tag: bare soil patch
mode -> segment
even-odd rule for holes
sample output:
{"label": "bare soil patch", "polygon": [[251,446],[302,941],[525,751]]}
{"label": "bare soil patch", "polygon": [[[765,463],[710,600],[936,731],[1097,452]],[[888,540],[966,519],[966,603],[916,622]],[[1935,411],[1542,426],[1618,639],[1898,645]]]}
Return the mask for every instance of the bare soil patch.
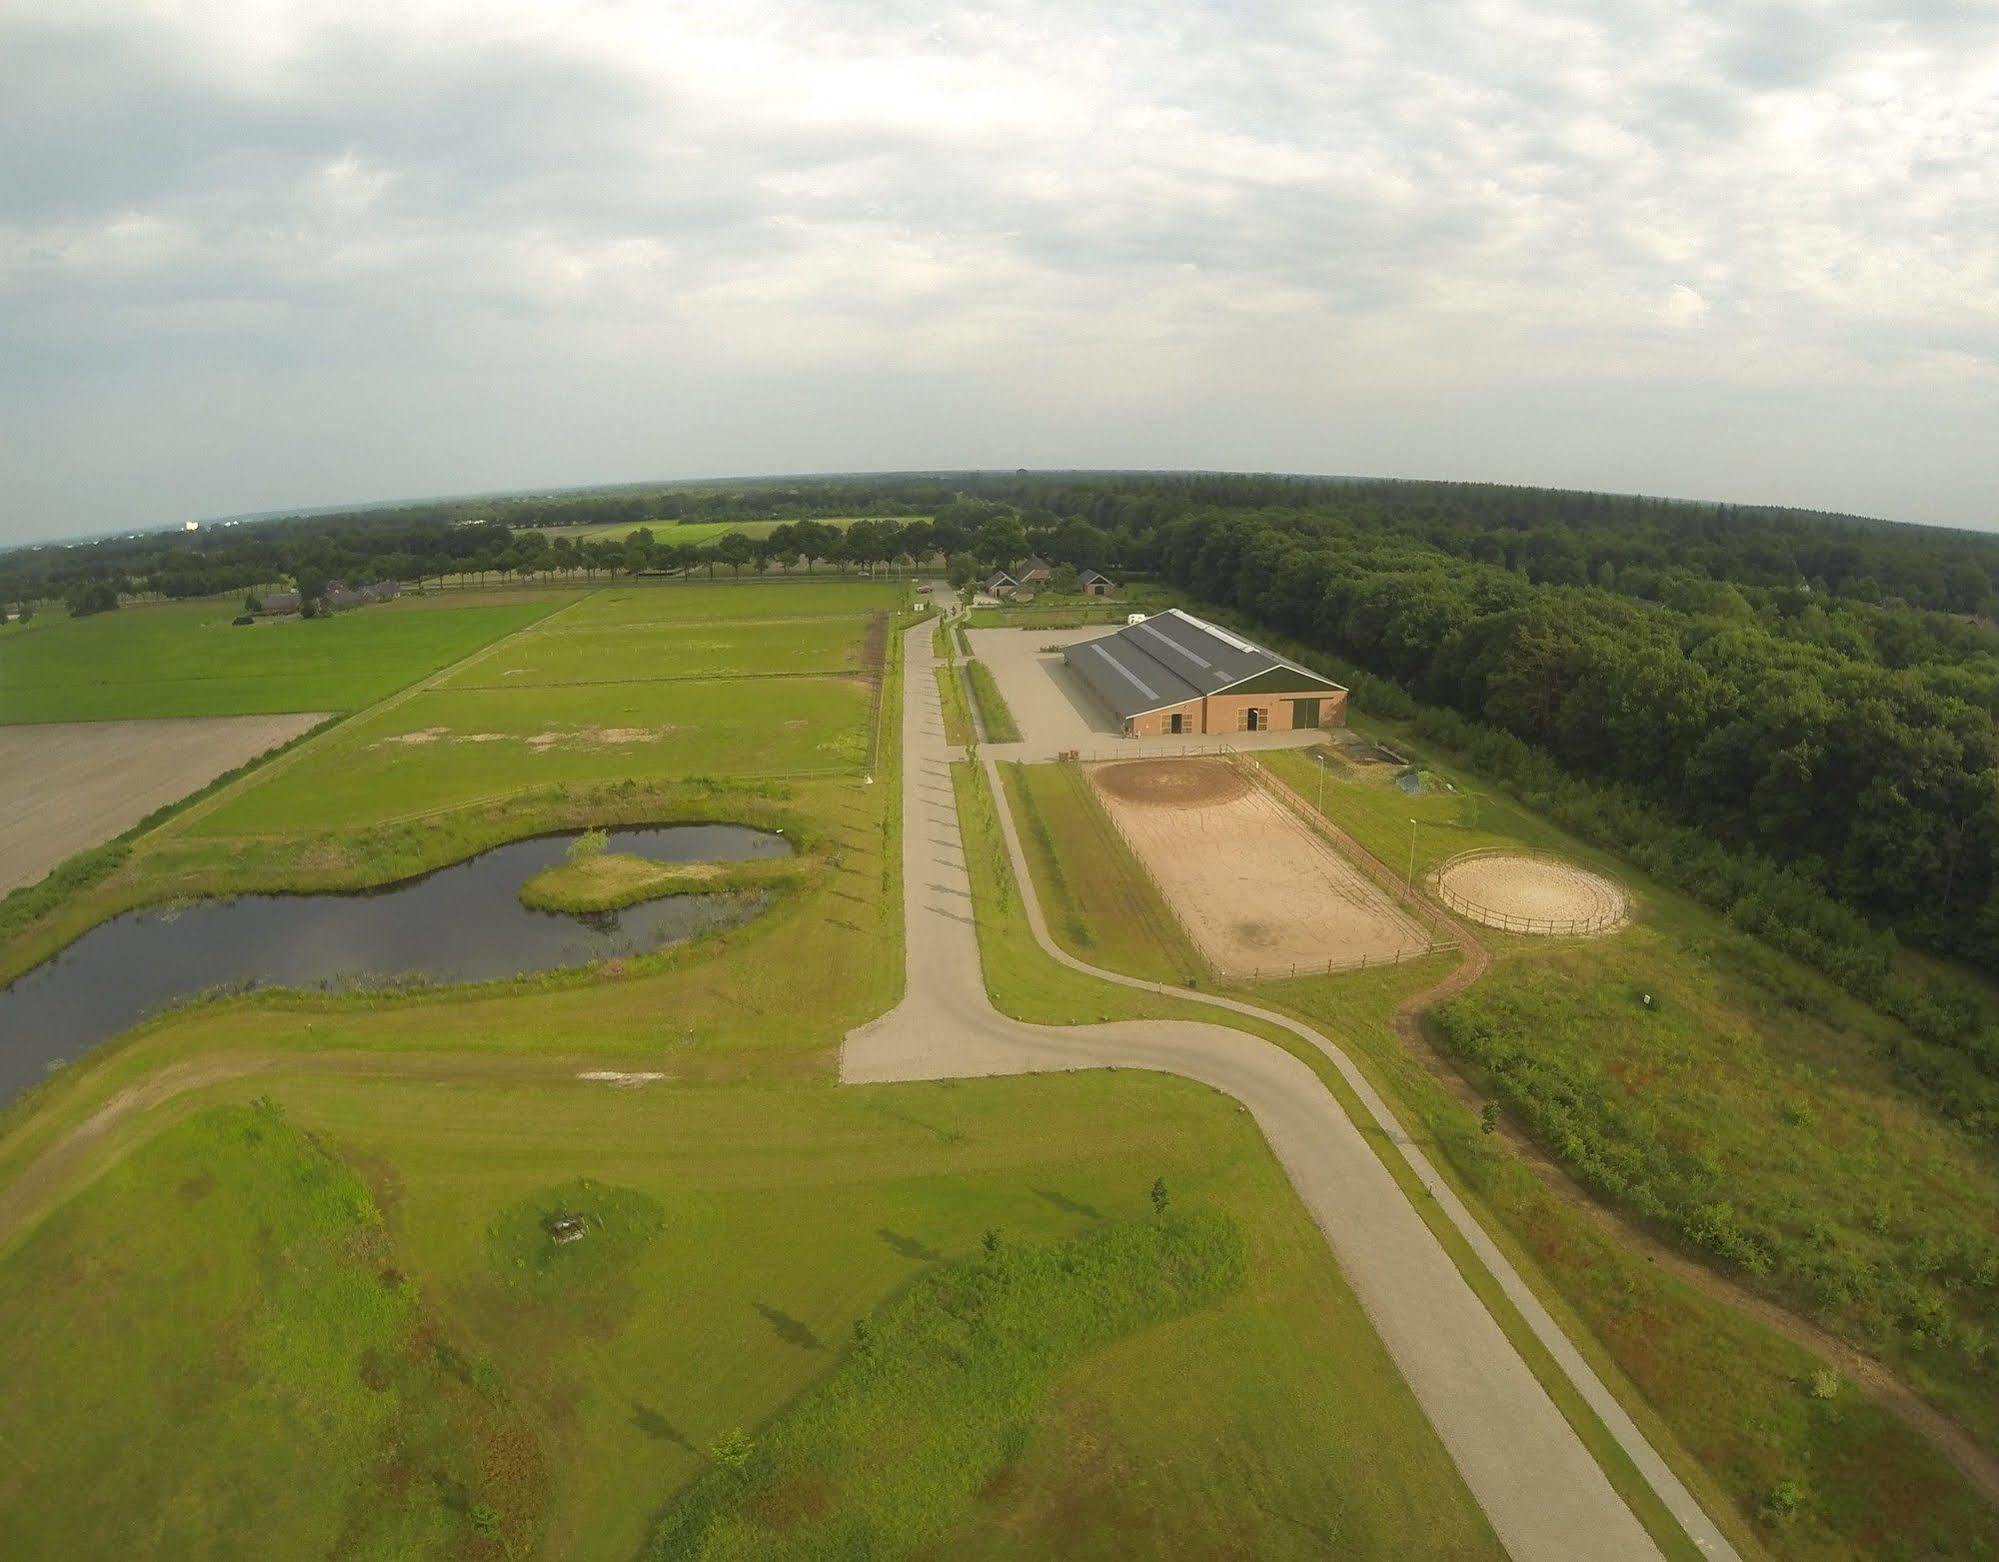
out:
{"label": "bare soil patch", "polygon": [[326,718],[318,712],[275,715],[12,725],[0,727],[0,893],[37,880],[69,856],[118,835],[155,810],[177,800],[268,749],[292,739]]}
{"label": "bare soil patch", "polygon": [[1432,877],[1432,886],[1447,908],[1480,923],[1516,932],[1552,935],[1585,935],[1612,931],[1629,919],[1629,900],[1624,890],[1611,879],[1559,859],[1515,853],[1476,853],[1444,863]]}
{"label": "bare soil patch", "polygon": [[1252,791],[1251,783],[1228,764],[1211,762],[1193,763],[1177,760],[1123,762],[1105,765],[1094,774],[1099,789],[1108,796],[1137,805],[1195,808],[1230,802]]}
{"label": "bare soil patch", "polygon": [[1222,975],[1244,977],[1387,962],[1421,953],[1431,946],[1431,935],[1357,866],[1283,804],[1220,759],[1117,761],[1090,767],[1092,782],[1110,815],[1210,964]]}

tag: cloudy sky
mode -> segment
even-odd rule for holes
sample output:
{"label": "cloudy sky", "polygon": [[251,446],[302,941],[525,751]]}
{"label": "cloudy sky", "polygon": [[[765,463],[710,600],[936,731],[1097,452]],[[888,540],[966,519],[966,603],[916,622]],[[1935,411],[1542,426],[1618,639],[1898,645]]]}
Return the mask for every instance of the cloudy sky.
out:
{"label": "cloudy sky", "polygon": [[1093,5],[1072,0],[735,0],[716,6],[490,0],[0,1],[0,541],[275,507],[480,489],[713,474],[963,466],[1211,467],[1478,478],[1783,502],[1999,528],[1999,5],[1890,1],[1589,0],[1569,5],[1401,0]]}

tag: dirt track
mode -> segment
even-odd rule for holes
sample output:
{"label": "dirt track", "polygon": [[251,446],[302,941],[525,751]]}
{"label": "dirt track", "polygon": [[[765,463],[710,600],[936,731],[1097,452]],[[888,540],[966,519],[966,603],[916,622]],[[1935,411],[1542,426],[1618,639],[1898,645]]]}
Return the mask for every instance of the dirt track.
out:
{"label": "dirt track", "polygon": [[117,835],[149,814],[325,719],[320,713],[116,721],[0,726],[0,894],[38,879],[69,856]]}
{"label": "dirt track", "polygon": [[1216,972],[1237,976],[1388,961],[1428,949],[1431,936],[1349,861],[1278,802],[1221,759],[1119,761],[1090,768],[1089,774],[1113,819]]}

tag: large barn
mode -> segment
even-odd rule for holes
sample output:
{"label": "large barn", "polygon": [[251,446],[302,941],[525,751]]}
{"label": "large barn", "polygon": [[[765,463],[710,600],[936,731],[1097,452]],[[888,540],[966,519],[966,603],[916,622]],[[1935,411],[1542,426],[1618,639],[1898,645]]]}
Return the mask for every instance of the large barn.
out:
{"label": "large barn", "polygon": [[1182,610],[1169,609],[1101,638],[1073,645],[1064,652],[1065,662],[1120,720],[1125,735],[1212,734],[1342,726],[1348,690],[1253,642]]}

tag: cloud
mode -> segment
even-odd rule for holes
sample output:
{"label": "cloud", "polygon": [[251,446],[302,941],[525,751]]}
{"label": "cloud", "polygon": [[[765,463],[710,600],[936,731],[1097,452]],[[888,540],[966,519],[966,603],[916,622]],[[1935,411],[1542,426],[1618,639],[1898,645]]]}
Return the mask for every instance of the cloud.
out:
{"label": "cloud", "polygon": [[[971,460],[1388,469],[1715,493],[1986,521],[1955,438],[1999,399],[1999,23],[1946,3],[1722,6],[1718,0],[1421,7],[1372,2],[1076,8],[1043,0],[738,4],[715,9],[451,0],[47,6],[0,0],[0,411],[30,435],[0,457],[0,477],[24,500],[0,536],[323,499],[540,481]],[[1641,443],[1685,385],[1700,385],[1724,427],[1805,418],[1843,450],[1831,463],[1773,437],[1767,469]],[[1628,417],[1632,436],[1582,448],[1567,416],[1492,432],[1461,409],[1531,382],[1548,404]]]}

